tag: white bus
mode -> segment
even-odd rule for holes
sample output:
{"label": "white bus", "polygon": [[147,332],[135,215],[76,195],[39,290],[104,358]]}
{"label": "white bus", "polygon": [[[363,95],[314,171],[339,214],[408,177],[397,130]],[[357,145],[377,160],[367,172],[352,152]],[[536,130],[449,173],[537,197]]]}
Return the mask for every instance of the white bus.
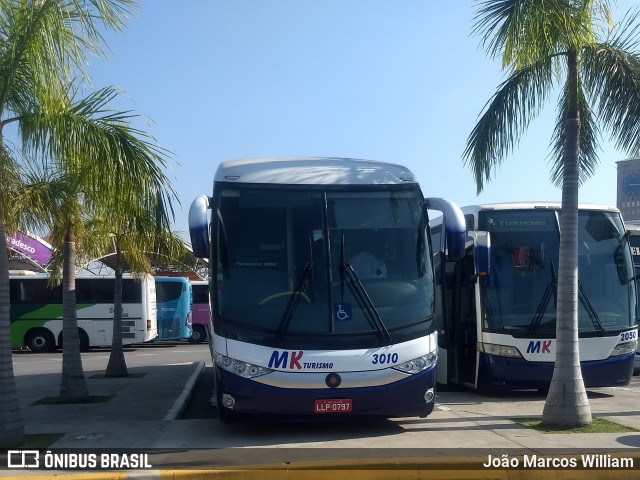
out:
{"label": "white bus", "polygon": [[210,344],[215,369],[218,415],[224,422],[237,416],[308,418],[351,418],[355,416],[426,416],[433,410],[437,351],[435,330],[434,285],[427,208],[444,211],[448,219],[450,256],[464,253],[464,223],[458,207],[441,199],[424,199],[415,175],[402,166],[380,162],[333,158],[267,158],[222,162],[215,174],[212,197],[198,197],[191,206],[189,221],[194,256],[210,259],[212,337]]}
{"label": "white bus", "polygon": [[[640,276],[640,223],[631,221],[625,223],[629,237],[629,243],[631,248],[634,267],[636,290],[636,296],[637,300],[636,305],[637,310],[640,306],[640,282],[639,284]],[[640,375],[640,343],[636,353],[634,371],[634,375]],[[638,309],[635,316],[638,317]],[[636,319],[640,321],[640,317]]]}
{"label": "white bus", "polygon": [[[12,348],[27,348],[34,352],[50,352],[62,346],[63,319],[62,314],[62,287],[49,288],[47,275],[10,275],[11,327],[11,340]],[[85,351],[92,347],[112,345],[115,276],[77,276],[76,281],[76,306],[81,350]],[[149,275],[138,278],[124,275],[122,292],[123,300],[122,328],[124,344],[147,342],[155,339],[158,333],[155,282],[154,277]]]}
{"label": "white bus", "polygon": [[[440,355],[438,366],[438,384],[454,383],[481,389],[547,389],[551,381],[556,351],[556,295],[559,246],[559,203],[524,202],[477,205],[462,208],[468,231],[466,256],[454,262],[441,259],[437,251],[435,256],[438,290],[437,302]],[[586,387],[625,386],[631,378],[637,341],[636,303],[631,254],[621,215],[615,207],[579,205],[578,221],[579,347],[583,379]],[[435,220],[431,225],[435,244],[441,228]]]}

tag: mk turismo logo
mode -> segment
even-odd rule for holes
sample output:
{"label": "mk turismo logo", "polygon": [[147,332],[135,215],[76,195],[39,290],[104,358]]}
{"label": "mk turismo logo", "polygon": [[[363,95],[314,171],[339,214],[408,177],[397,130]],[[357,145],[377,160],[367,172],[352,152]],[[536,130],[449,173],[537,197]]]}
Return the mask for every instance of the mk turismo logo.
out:
{"label": "mk turismo logo", "polygon": [[296,352],[292,350],[290,360],[289,357],[289,352],[287,351],[280,352],[276,350],[272,354],[269,361],[268,366],[270,368],[275,368],[302,369],[302,366],[300,365],[300,361],[304,353],[303,351]]}
{"label": "mk turismo logo", "polygon": [[39,450],[8,450],[7,455],[7,468],[18,468],[22,469],[27,468],[39,468],[40,464],[39,457]]}

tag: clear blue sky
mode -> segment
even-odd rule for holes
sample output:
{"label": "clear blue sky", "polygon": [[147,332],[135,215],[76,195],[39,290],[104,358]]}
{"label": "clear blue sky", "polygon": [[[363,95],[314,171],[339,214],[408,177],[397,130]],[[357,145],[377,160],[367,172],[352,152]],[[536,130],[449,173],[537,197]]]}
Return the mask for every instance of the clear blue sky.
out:
{"label": "clear blue sky", "polygon": [[[425,196],[445,197],[461,205],[483,202],[529,200],[560,200],[560,191],[549,182],[548,146],[555,122],[556,97],[531,125],[516,151],[505,161],[479,197],[470,171],[461,160],[468,136],[481,111],[503,78],[499,62],[488,58],[479,46],[479,37],[471,34],[474,3],[470,0],[448,2],[417,0],[182,0],[139,0],[140,7],[123,32],[105,36],[112,52],[107,63],[97,58],[89,68],[95,87],[116,85],[127,91],[128,99],[117,106],[137,111],[153,121],[143,127],[176,156],[170,173],[181,204],[177,206],[175,228],[188,238],[187,213],[192,200],[199,194],[211,195],[213,173],[220,162],[238,157],[298,155],[351,157],[395,162],[409,167],[419,179]],[[626,158],[604,138],[597,174],[581,188],[580,202],[616,204],[616,161]],[[635,3],[631,0],[618,0],[621,11]]]}

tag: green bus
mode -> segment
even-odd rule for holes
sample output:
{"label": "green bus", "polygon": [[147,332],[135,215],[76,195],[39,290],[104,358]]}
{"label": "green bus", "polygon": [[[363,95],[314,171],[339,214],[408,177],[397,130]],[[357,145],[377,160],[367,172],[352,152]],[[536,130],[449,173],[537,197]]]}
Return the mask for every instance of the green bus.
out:
{"label": "green bus", "polygon": [[[34,352],[51,352],[62,347],[63,316],[62,293],[62,286],[50,288],[48,275],[38,274],[10,275],[10,292],[11,342],[12,348],[26,348]],[[76,306],[81,350],[86,351],[92,347],[111,346],[112,342],[114,311],[114,294],[115,276],[76,276]],[[123,279],[122,300],[123,313],[122,318],[123,344],[148,342],[158,337],[155,281],[153,276],[136,277],[125,275]]]}

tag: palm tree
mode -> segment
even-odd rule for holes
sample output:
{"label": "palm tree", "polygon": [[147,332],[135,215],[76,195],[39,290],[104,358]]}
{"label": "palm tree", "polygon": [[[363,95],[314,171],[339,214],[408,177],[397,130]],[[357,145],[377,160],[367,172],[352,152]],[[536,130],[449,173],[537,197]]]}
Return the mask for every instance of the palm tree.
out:
{"label": "palm tree", "polygon": [[64,257],[62,281],[63,321],[63,354],[60,397],[68,402],[80,402],[88,400],[88,390],[80,356],[80,342],[77,317],[75,278],[75,256],[76,248],[75,227],[81,214],[81,205],[77,197],[66,197],[64,212],[70,213],[63,223],[64,237],[64,244],[63,249]]}
{"label": "palm tree", "polygon": [[[38,1],[18,0],[0,0],[0,145],[5,146],[3,132],[5,126],[15,123],[20,131],[23,143],[27,145],[33,132],[23,128],[22,117],[37,108],[45,109],[56,105],[60,94],[65,92],[57,87],[80,72],[83,76],[89,54],[104,56],[104,45],[100,28],[115,29],[122,28],[125,18],[136,5],[130,0],[42,0]],[[4,355],[10,355],[11,349],[9,338],[10,321],[9,313],[8,264],[0,259],[0,353],[0,389],[2,400],[0,406],[0,447],[18,446],[24,438],[24,426],[20,416],[13,374]],[[0,235],[6,230],[5,205],[0,201]],[[6,258],[8,253],[4,242],[0,242],[0,258]]]}
{"label": "palm tree", "polygon": [[[142,218],[137,231],[133,236],[119,234],[120,241],[116,241],[116,257],[124,260],[134,272],[140,268],[136,266],[136,259],[148,258],[160,255],[175,259],[181,257],[187,249],[183,241],[178,237],[165,228],[157,228],[157,225],[145,224],[148,219]],[[126,364],[122,350],[122,335],[116,335],[116,327],[121,331],[121,322],[114,318],[114,332],[111,352],[105,375],[109,377],[126,375]],[[122,284],[122,275],[116,274],[116,287]],[[121,310],[121,297],[115,301],[116,311]],[[155,250],[144,251],[145,245]],[[117,263],[121,269],[122,262]]]}
{"label": "palm tree", "polygon": [[[13,368],[9,324],[10,311],[9,296],[8,255],[5,250],[4,255],[0,250],[0,271],[6,271],[8,275],[0,275],[0,298],[6,298],[7,302],[0,302],[0,319],[7,319],[6,326],[0,324],[0,448],[5,448],[19,444],[24,436],[24,425],[18,401]],[[1,142],[0,145],[0,197],[0,238],[5,238],[7,225],[11,231],[16,226],[15,220],[11,218],[11,208],[14,204],[14,194],[20,188],[19,167]],[[6,249],[6,243],[2,242],[4,248]]]}
{"label": "palm tree", "polygon": [[[89,241],[84,226],[87,220],[107,211],[109,222],[116,225],[120,222],[135,220],[140,209],[148,208],[159,197],[171,208],[171,199],[166,192],[174,192],[162,170],[166,165],[163,153],[145,133],[130,126],[136,116],[129,112],[119,112],[107,109],[108,105],[117,95],[118,91],[110,86],[77,101],[70,100],[66,107],[54,113],[33,112],[22,121],[41,125],[46,135],[35,136],[26,152],[30,154],[39,152],[52,161],[50,167],[54,178],[44,183],[44,188],[32,190],[33,196],[29,203],[34,214],[48,217],[44,220],[52,231],[52,244],[58,251],[51,264],[54,280],[62,272],[63,294],[63,368],[60,396],[67,401],[78,402],[86,400],[88,396],[81,361],[75,299],[76,240],[82,253]],[[116,308],[116,323],[121,323],[121,270],[116,272],[119,288],[120,308]]]}
{"label": "palm tree", "polygon": [[[74,402],[86,401],[88,397],[88,390],[80,356],[80,342],[77,317],[75,289],[75,272],[76,242],[78,235],[82,240],[83,232],[81,227],[83,216],[83,206],[80,199],[77,180],[70,175],[52,179],[43,185],[44,200],[40,204],[32,198],[29,214],[37,216],[52,228],[52,243],[62,255],[54,254],[53,259],[52,285],[58,282],[60,269],[62,273],[63,329],[63,357],[60,395],[65,401]],[[62,259],[62,269],[55,267],[60,265]],[[49,213],[49,218],[44,217]]]}
{"label": "palm tree", "polygon": [[516,145],[521,135],[556,86],[561,89],[558,105],[558,116],[551,144],[552,180],[562,188],[557,306],[557,349],[554,373],[543,411],[543,423],[564,428],[591,423],[591,412],[580,369],[578,343],[577,221],[579,183],[593,174],[597,161],[598,120],[621,149],[634,154],[640,146],[640,58],[637,52],[639,28],[636,22],[638,13],[629,15],[601,40],[597,34],[612,25],[609,2],[593,0],[484,0],[478,2],[474,31],[481,34],[483,45],[492,57],[499,57],[508,75],[488,103],[469,137],[463,157],[474,173],[478,192],[482,191],[485,180],[490,180],[494,169]]}
{"label": "palm tree", "polygon": [[69,402],[85,402],[89,395],[80,354],[80,336],[78,327],[75,290],[76,262],[76,252],[79,247],[82,252],[86,239],[84,224],[88,214],[81,188],[81,178],[69,172],[62,172],[45,165],[45,171],[41,172],[34,169],[25,176],[25,184],[18,196],[16,204],[20,212],[23,222],[33,230],[47,229],[51,235],[51,243],[55,247],[50,266],[51,270],[50,285],[54,286],[62,282],[63,301],[63,355],[60,397]]}
{"label": "palm tree", "polygon": [[[103,252],[113,249],[115,257],[115,278],[114,320],[111,352],[105,373],[106,377],[120,377],[128,375],[122,340],[122,276],[125,269],[135,274],[152,272],[152,260],[158,255],[172,259],[176,263],[189,251],[182,240],[171,232],[169,222],[173,215],[167,214],[167,207],[171,208],[171,199],[174,195],[171,189],[170,196],[156,194],[156,203],[144,208],[140,204],[127,206],[121,203],[112,207],[102,204],[104,216],[94,216],[91,223],[92,237],[100,243],[97,249]],[[114,245],[109,245],[110,239]]]}

